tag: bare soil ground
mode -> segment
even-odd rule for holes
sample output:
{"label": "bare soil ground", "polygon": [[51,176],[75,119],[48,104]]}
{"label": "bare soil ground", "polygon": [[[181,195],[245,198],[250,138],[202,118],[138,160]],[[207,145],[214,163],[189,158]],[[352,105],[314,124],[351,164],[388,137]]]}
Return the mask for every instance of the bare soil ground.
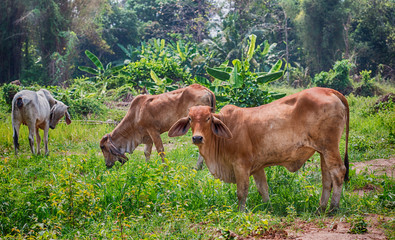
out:
{"label": "bare soil ground", "polygon": [[364,162],[351,163],[353,164],[352,168],[356,169],[356,173],[358,174],[362,172],[362,171],[366,171],[370,173],[381,175],[385,174],[389,177],[395,178],[394,172],[395,174],[395,156],[394,158],[386,159],[377,159]]}
{"label": "bare soil ground", "polygon": [[309,240],[316,240],[314,239],[325,240],[335,239],[342,240],[367,239],[387,239],[383,230],[378,226],[385,221],[389,221],[390,219],[386,217],[382,217],[377,215],[371,215],[365,216],[365,220],[368,224],[367,228],[367,232],[363,234],[354,234],[350,233],[351,224],[347,222],[345,218],[331,218],[327,219],[322,222],[316,223],[298,222],[292,226],[294,227],[297,226],[297,229],[290,229],[288,232],[288,239]]}

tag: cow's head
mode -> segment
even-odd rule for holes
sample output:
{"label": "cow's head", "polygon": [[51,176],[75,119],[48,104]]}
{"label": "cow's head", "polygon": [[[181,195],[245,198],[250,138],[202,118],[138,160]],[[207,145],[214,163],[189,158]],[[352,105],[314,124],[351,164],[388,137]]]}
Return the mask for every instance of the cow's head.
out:
{"label": "cow's head", "polygon": [[212,135],[213,134],[219,137],[228,139],[232,138],[232,134],[226,125],[218,118],[217,114],[213,114],[211,111],[211,107],[205,106],[196,106],[190,108],[188,116],[180,119],[172,126],[168,133],[169,137],[174,137],[183,135],[187,133],[189,128],[193,129],[192,130],[192,140],[193,144],[198,145],[203,145],[207,140],[211,139]]}
{"label": "cow's head", "polygon": [[68,108],[70,108],[62,102],[60,101],[56,101],[54,105],[52,107],[50,111],[49,127],[52,129],[56,129],[55,128],[60,119],[64,116],[65,116],[65,120],[68,126],[71,122],[70,115],[68,112]]}
{"label": "cow's head", "polygon": [[101,139],[100,143],[100,147],[104,156],[105,160],[105,165],[106,163],[107,168],[111,168],[115,163],[117,161],[118,161],[123,165],[128,159],[125,155],[124,153],[123,153],[116,147],[111,139],[111,134],[107,134]]}

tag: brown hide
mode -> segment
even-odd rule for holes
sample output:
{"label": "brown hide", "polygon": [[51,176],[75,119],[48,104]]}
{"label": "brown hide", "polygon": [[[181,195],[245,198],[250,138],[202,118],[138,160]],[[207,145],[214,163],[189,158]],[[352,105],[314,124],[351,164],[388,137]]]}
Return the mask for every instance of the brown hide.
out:
{"label": "brown hide", "polygon": [[210,90],[197,84],[193,84],[185,88],[157,95],[142,95],[138,96],[133,100],[127,113],[120,123],[110,134],[106,134],[100,141],[100,146],[104,155],[107,167],[112,167],[119,160],[122,164],[127,161],[124,152],[132,153],[135,148],[140,144],[145,144],[144,152],[147,160],[149,160],[153,143],[162,158],[162,162],[164,162],[164,149],[160,134],[169,130],[170,128],[179,118],[187,116],[189,108],[193,106],[202,105],[208,106],[213,112],[215,109],[215,96]]}
{"label": "brown hide", "polygon": [[[349,111],[347,101],[342,94],[332,89],[320,88],[312,88],[283,98],[263,106],[252,108],[241,108],[231,105],[227,105],[217,114],[211,113],[209,108],[203,106],[190,108],[188,117],[180,119],[169,131],[169,136],[177,136],[185,134],[190,126],[193,134],[192,140],[199,148],[200,153],[204,158],[209,171],[216,177],[226,182],[236,183],[240,210],[244,212],[246,199],[248,192],[249,176],[253,175],[258,189],[265,202],[269,199],[267,183],[264,168],[269,166],[280,165],[285,167],[292,172],[297,171],[316,151],[320,153],[322,174],[323,190],[320,204],[321,210],[325,210],[333,187],[333,193],[331,203],[331,209],[338,208],[343,180],[348,173],[348,161],[347,156]],[[345,165],[341,159],[339,149],[339,142],[346,124],[346,142]]]}

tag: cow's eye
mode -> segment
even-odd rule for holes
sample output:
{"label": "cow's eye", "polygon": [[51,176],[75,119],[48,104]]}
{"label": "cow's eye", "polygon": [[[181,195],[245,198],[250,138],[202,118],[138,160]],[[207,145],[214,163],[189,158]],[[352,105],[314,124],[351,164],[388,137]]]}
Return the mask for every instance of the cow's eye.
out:
{"label": "cow's eye", "polygon": [[191,118],[189,117],[188,116],[188,121],[192,122],[191,121]]}
{"label": "cow's eye", "polygon": [[210,119],[210,117],[208,117],[207,120],[208,122]]}
{"label": "cow's eye", "polygon": [[99,147],[102,149],[105,147],[103,145]]}

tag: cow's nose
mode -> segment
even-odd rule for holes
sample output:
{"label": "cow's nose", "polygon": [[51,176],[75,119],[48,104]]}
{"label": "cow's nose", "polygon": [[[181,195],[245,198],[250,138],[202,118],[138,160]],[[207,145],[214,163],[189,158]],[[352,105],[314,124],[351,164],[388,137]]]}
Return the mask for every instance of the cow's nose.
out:
{"label": "cow's nose", "polygon": [[196,144],[202,143],[203,139],[203,137],[201,136],[193,136],[192,139],[193,143]]}

